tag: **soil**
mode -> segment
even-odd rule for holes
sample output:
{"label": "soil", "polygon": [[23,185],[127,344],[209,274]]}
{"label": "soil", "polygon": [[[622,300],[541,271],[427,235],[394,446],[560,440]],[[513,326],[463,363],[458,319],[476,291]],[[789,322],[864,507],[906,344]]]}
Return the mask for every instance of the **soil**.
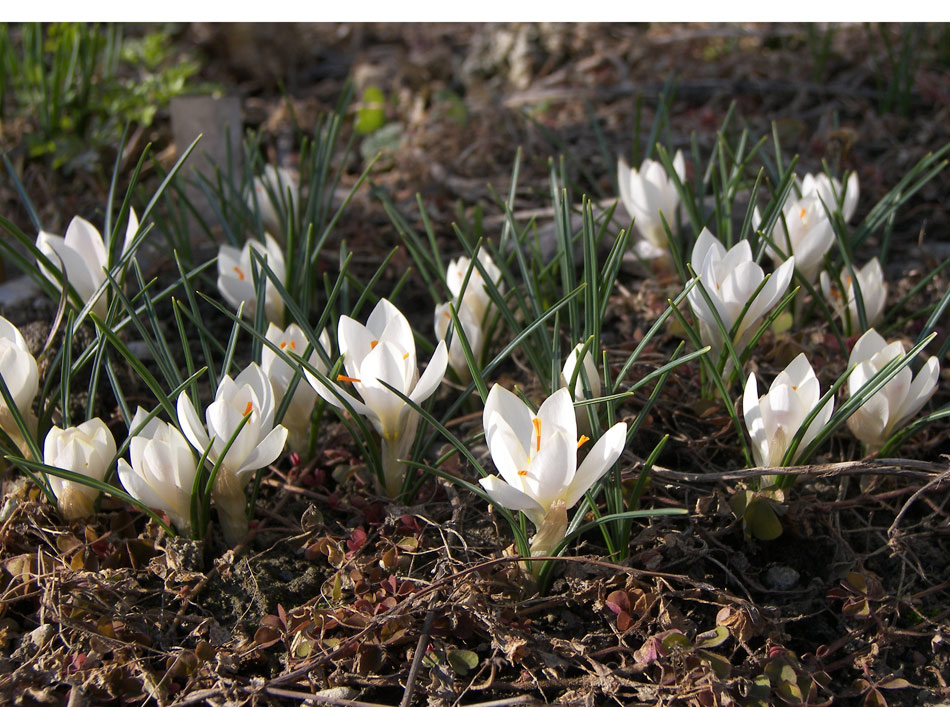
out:
{"label": "soil", "polygon": [[[228,549],[214,522],[203,542],[171,538],[142,514],[106,497],[94,518],[68,524],[15,469],[5,470],[0,527],[0,703],[31,704],[635,705],[938,705],[950,700],[950,532],[947,505],[950,424],[939,420],[911,438],[892,460],[861,459],[860,445],[842,428],[783,497],[769,502],[781,519],[781,537],[765,541],[748,535],[729,498],[753,482],[723,403],[700,402],[700,366],[677,368],[620,464],[630,485],[663,435],[671,436],[655,467],[640,507],[684,509],[689,514],[637,520],[626,557],[610,557],[600,533],[590,532],[554,562],[551,585],[541,588],[520,567],[505,520],[464,488],[427,476],[408,506],[375,495],[357,445],[330,411],[323,416],[312,461],[287,454],[262,475],[247,539]],[[423,200],[443,254],[463,254],[452,226],[496,240],[506,218],[496,196],[508,194],[515,151],[523,151],[516,202],[519,218],[550,222],[549,159],[562,155],[572,194],[610,203],[615,156],[640,157],[634,116],[648,132],[666,80],[677,80],[664,145],[708,155],[727,110],[735,110],[729,130],[780,138],[785,155],[798,154],[800,171],[857,170],[862,191],[855,223],[920,159],[950,142],[950,30],[945,26],[661,25],[193,25],[178,27],[175,42],[203,59],[201,79],[241,96],[246,127],[257,132],[264,157],[289,165],[299,160],[296,124],[308,130],[354,80],[357,92],[376,84],[386,97],[386,123],[399,131],[371,171],[371,180],[420,231],[416,194]],[[885,272],[893,305],[950,255],[950,171],[943,170],[910,199],[894,220]],[[608,308],[602,339],[614,374],[682,285],[677,276],[624,266]],[[114,155],[102,155],[102,170],[76,178],[22,155],[7,134],[3,144],[49,229],[61,233],[72,216],[101,214]],[[399,238],[380,201],[364,185],[344,212],[325,251],[352,250],[354,281],[365,283]],[[815,325],[798,335],[766,334],[756,359],[761,382],[805,350],[826,387],[846,366],[847,356]],[[950,282],[944,271],[907,302],[894,335],[912,341]],[[420,278],[409,276],[394,299],[422,337],[431,341],[432,298]],[[3,315],[19,326],[39,353],[55,316],[56,304],[39,300]],[[651,343],[628,377],[635,381],[667,361],[682,338],[668,326]],[[518,353],[495,372],[494,381],[539,399],[542,387]],[[140,139],[152,141],[166,168],[176,154],[166,110]],[[373,289],[386,296],[414,263],[400,248]],[[464,440],[478,435],[482,417],[473,401],[448,426]],[[368,162],[357,147],[339,159],[344,195]],[[15,190],[2,183],[0,209],[24,229],[29,222]],[[899,65],[886,51],[913,37],[909,77],[890,85]],[[112,393],[96,398],[95,410],[118,434],[125,429]],[[202,300],[202,322],[223,341],[230,335],[231,321]],[[926,410],[948,405],[950,360],[943,356],[940,387]],[[173,262],[159,256],[150,271],[163,287],[177,278]],[[120,377],[129,400],[149,398],[129,370]],[[442,470],[471,481],[475,470],[452,456]],[[649,392],[621,405],[621,416],[632,422]],[[434,405],[448,408],[461,390],[446,383]],[[875,235],[854,258],[862,264],[883,245]],[[950,332],[946,314],[936,325],[935,353]],[[142,194],[160,180],[154,165],[143,172]],[[159,307],[173,341],[176,335],[170,302]],[[424,455],[431,464],[449,448],[438,441]],[[214,293],[213,277],[201,276],[195,289]],[[93,334],[86,331],[71,342],[77,354]],[[476,442],[473,453],[491,467],[486,447]],[[71,416],[85,408],[84,393],[76,393]]]}

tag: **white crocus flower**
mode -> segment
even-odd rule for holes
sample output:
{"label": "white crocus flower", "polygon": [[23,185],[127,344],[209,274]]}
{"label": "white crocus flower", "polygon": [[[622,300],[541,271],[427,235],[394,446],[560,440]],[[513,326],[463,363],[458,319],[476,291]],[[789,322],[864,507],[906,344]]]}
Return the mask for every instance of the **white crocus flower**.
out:
{"label": "white crocus flower", "polygon": [[247,194],[247,205],[253,211],[255,207],[255,201],[265,231],[281,234],[283,230],[275,203],[284,212],[295,213],[299,199],[299,178],[296,171],[288,168],[278,167],[269,164],[264,167],[263,176],[253,178],[253,194]]}
{"label": "white crocus flower", "polygon": [[[625,159],[620,157],[618,167],[618,182],[621,201],[642,236],[635,246],[637,253],[646,260],[667,256],[669,251],[662,215],[671,229],[675,228],[675,215],[679,202],[679,195],[672,179],[668,176],[662,163],[648,158],[643,161],[639,170],[629,167]],[[681,182],[685,179],[686,171],[683,154],[678,149],[673,160],[674,169]]]}
{"label": "white crocus flower", "polygon": [[[257,305],[257,285],[253,276],[251,248],[255,249],[265,259],[268,266],[282,283],[285,283],[286,267],[283,251],[279,244],[269,233],[265,233],[265,244],[250,238],[241,249],[226,245],[220,245],[218,260],[218,277],[217,284],[220,292],[227,302],[236,309],[241,303],[245,302],[244,313],[249,319],[254,317]],[[265,308],[267,320],[274,323],[282,323],[284,312],[284,304],[273,282],[258,268],[257,277],[266,277],[265,290]]]}
{"label": "white crocus flower", "polygon": [[[837,208],[841,194],[842,185],[838,179],[829,177],[823,173],[814,174],[805,174],[800,186],[800,190],[803,197],[815,195],[823,202],[829,211],[834,212]],[[857,172],[852,172],[847,180],[841,209],[844,220],[850,222],[856,209],[859,196],[859,182]]]}
{"label": "white crocus flower", "polygon": [[[880,263],[876,257],[855,272],[861,293],[868,326],[873,327],[880,323],[883,317],[887,294],[887,284],[884,280],[883,273]],[[835,313],[845,324],[845,330],[848,335],[859,325],[858,311],[854,285],[850,273],[844,268],[840,274],[841,286],[845,289],[846,297],[842,295],[837,283],[833,283],[827,272],[821,272],[820,279],[822,292]]]}
{"label": "white crocus flower", "polygon": [[[77,426],[64,429],[55,426],[50,429],[44,443],[44,464],[77,473],[99,481],[103,480],[110,464],[116,455],[116,444],[112,433],[101,419],[94,418]],[[65,520],[75,520],[93,514],[93,505],[99,494],[98,489],[49,474],[50,485],[57,499],[59,511]]]}
{"label": "white crocus flower", "polygon": [[578,440],[573,406],[568,388],[562,388],[546,399],[535,414],[514,394],[495,384],[485,403],[483,422],[488,448],[500,476],[492,475],[479,481],[495,504],[512,510],[523,511],[536,527],[537,532],[531,543],[531,556],[543,556],[551,552],[564,539],[568,522],[567,513],[618,459],[625,445],[626,423],[613,425],[590,450],[581,465],[577,467],[577,451],[588,439],[583,435]]}
{"label": "white crocus flower", "polygon": [[[730,332],[765,277],[762,269],[752,258],[752,252],[748,240],[739,241],[729,251],[704,227],[692,250],[691,264],[708,295],[726,330]],[[733,343],[740,354],[763,316],[779,302],[789,285],[795,266],[796,258],[791,258],[776,269],[752,301],[739,323]],[[717,360],[722,347],[721,335],[713,313],[696,284],[689,292],[688,298],[694,313],[699,320],[702,341],[712,346]]]}
{"label": "white crocus flower", "polygon": [[[816,194],[813,193],[798,200],[789,198],[783,206],[782,213],[771,233],[770,237],[776,248],[768,244],[767,251],[775,263],[783,259],[783,254],[795,257],[797,267],[802,276],[810,283],[814,282],[823,261],[824,256],[834,242],[834,232],[826,211]],[[753,213],[753,227],[758,228],[761,222],[757,207]]]}
{"label": "white crocus flower", "polygon": [[[36,419],[31,406],[38,391],[38,369],[36,361],[22,335],[17,328],[5,318],[0,317],[0,374],[10,393],[16,407],[31,431],[35,433]],[[0,396],[0,426],[17,444],[25,455],[30,458],[29,449],[24,440],[4,399]]]}
{"label": "white crocus flower", "polygon": [[[480,326],[484,325],[493,302],[484,278],[477,266],[472,266],[469,257],[462,256],[456,260],[451,261],[446,271],[446,284],[453,298],[457,303],[460,299],[470,309],[473,316]],[[483,267],[490,281],[499,291],[503,293],[503,286],[501,282],[501,271],[494,263],[491,257],[484,249],[480,249],[476,257]],[[462,289],[470,266],[471,273],[463,293]]]}
{"label": "white crocus flower", "polygon": [[129,449],[131,464],[124,459],[118,459],[118,476],[123,486],[131,496],[149,508],[161,510],[167,513],[178,532],[187,535],[191,534],[191,501],[194,482],[197,471],[197,463],[191,447],[179,430],[169,423],[153,418],[141,426],[148,413],[139,406],[130,424],[130,431],[139,430],[130,440]]}
{"label": "white crocus flower", "polygon": [[[469,306],[463,301],[456,313],[476,362],[480,361],[484,343],[484,339],[481,325]],[[448,355],[449,364],[460,380],[468,382],[471,378],[471,373],[464,355],[460,338],[457,334],[452,337]],[[440,340],[445,340],[452,322],[449,302],[436,306],[434,317],[434,327],[436,335]]]}
{"label": "white crocus flower", "polygon": [[[572,394],[573,401],[578,402],[586,399],[585,390],[584,375],[586,375],[592,398],[600,397],[602,390],[601,382],[597,368],[590,350],[588,350],[582,360],[583,373],[578,371]],[[570,390],[571,380],[575,374],[578,356],[585,345],[581,342],[567,355],[560,377],[562,385]],[[579,431],[590,433],[590,422],[586,406],[575,407],[575,417]]]}
{"label": "white crocus flower", "polygon": [[[108,248],[98,230],[91,223],[78,216],[72,219],[63,238],[41,230],[36,241],[36,247],[58,268],[62,262],[65,278],[74,289],[84,304],[89,302],[106,279],[105,272],[108,268]],[[121,253],[125,253],[138,230],[139,224],[134,210],[130,209],[125,237]],[[101,318],[105,318],[109,309],[106,297],[99,296],[91,310]],[[61,284],[45,265],[38,263],[40,271],[61,292]]]}
{"label": "white crocus flower", "polygon": [[[895,430],[899,429],[918,413],[936,390],[940,366],[936,357],[932,355],[915,377],[908,366],[904,367],[848,419],[848,426],[856,437],[868,446],[869,451],[878,451]],[[905,355],[905,349],[900,341],[887,342],[872,327],[855,344],[849,359],[849,365],[858,364],[848,378],[849,395],[855,395],[867,381],[894,359]]]}
{"label": "white crocus flower", "polygon": [[[288,435],[287,429],[281,425],[274,426],[275,401],[272,386],[258,364],[252,363],[233,380],[226,374],[219,384],[215,399],[206,410],[207,432],[187,394],[182,391],[176,403],[181,430],[195,449],[201,452],[210,447],[207,463],[214,464],[224,455],[213,488],[212,497],[217,507],[226,540],[233,545],[243,539],[248,527],[245,511],[246,499],[244,489],[256,471],[274,462],[282,452]],[[246,422],[225,455],[223,450],[246,417]]]}
{"label": "white crocus flower", "polygon": [[[743,399],[743,413],[748,431],[753,443],[753,454],[756,464],[761,467],[779,467],[792,441],[806,418],[816,408],[821,397],[820,384],[805,355],[800,353],[774,380],[765,395],[759,397],[755,375],[751,372],[746,383]],[[794,463],[799,459],[800,455],[815,438],[831,417],[835,400],[831,397],[808,427],[798,446]],[[768,477],[763,477],[763,485],[768,486]]]}
{"label": "white crocus flower", "polygon": [[[281,423],[289,430],[289,448],[298,453],[306,452],[308,446],[311,415],[318,395],[301,375]],[[261,354],[261,367],[272,384],[275,397],[275,408],[280,406],[296,371],[296,366],[293,366],[269,347],[263,346]],[[308,346],[308,342],[301,328],[296,324],[291,324],[283,331],[271,322],[266,333],[267,340],[274,344],[289,355],[294,354],[302,357]],[[312,351],[309,362],[324,373],[326,368],[318,352]],[[325,330],[320,334],[318,342],[325,353],[330,351],[329,334]]]}
{"label": "white crocus flower", "polygon": [[357,399],[340,385],[334,384],[330,390],[308,371],[307,379],[321,397],[332,405],[343,408],[343,400],[356,413],[367,418],[381,437],[382,466],[385,479],[385,492],[392,496],[399,494],[404,474],[403,464],[397,462],[408,454],[414,439],[419,419],[419,414],[381,383],[385,382],[418,404],[430,397],[443,378],[448,361],[445,341],[440,341],[423,375],[419,377],[414,339],[407,319],[390,301],[381,299],[370,315],[365,326],[345,315],[340,318],[338,329],[339,347],[346,373],[337,376],[337,382],[352,386],[361,399]]}

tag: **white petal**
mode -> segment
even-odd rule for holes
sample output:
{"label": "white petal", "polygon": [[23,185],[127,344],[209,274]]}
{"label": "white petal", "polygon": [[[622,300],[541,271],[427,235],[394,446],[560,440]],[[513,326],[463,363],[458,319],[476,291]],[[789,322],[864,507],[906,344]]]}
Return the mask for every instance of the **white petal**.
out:
{"label": "white petal", "polygon": [[592,485],[603,476],[622,454],[626,440],[626,424],[621,422],[612,426],[597,442],[587,455],[577,470],[564,495],[564,500],[568,509],[573,507]]}
{"label": "white petal", "polygon": [[210,439],[196,412],[193,404],[187,394],[183,390],[177,401],[177,411],[181,430],[192,445],[199,453],[203,453],[210,443]]}
{"label": "white petal", "polygon": [[539,525],[545,511],[534,499],[511,486],[496,476],[492,475],[478,480],[485,489],[495,504],[511,510],[524,511],[535,524]]}

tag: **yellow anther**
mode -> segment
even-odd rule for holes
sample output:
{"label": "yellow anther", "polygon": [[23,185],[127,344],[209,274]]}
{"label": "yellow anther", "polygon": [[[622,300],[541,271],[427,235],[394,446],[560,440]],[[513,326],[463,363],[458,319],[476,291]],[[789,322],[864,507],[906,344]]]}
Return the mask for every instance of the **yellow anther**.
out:
{"label": "yellow anther", "polygon": [[287,345],[287,342],[283,342],[283,340],[280,344],[280,349],[285,349]]}
{"label": "yellow anther", "polygon": [[373,340],[370,342],[371,350],[375,348],[379,342],[377,341],[379,340]]}
{"label": "yellow anther", "polygon": [[409,354],[407,351],[403,356],[403,360],[407,360],[409,356]]}
{"label": "yellow anther", "polygon": [[584,444],[591,440],[590,439],[590,438],[585,435],[582,434],[577,443],[577,449],[581,448]]}
{"label": "yellow anther", "polygon": [[239,280],[244,281],[245,279],[245,275],[243,271],[238,267],[234,265],[233,270],[237,273]]}
{"label": "yellow anther", "polygon": [[248,401],[248,402],[243,414],[244,417],[250,415],[253,410],[253,406],[251,401]]}
{"label": "yellow anther", "polygon": [[535,429],[537,438],[536,445],[536,452],[540,451],[541,442],[540,438],[541,432],[541,421],[539,418],[535,418],[532,421]]}
{"label": "yellow anther", "polygon": [[346,376],[341,374],[337,375],[337,381],[342,382],[347,382],[352,383],[361,382],[360,379]]}
{"label": "yellow anther", "polygon": [[517,472],[519,476],[527,476],[528,472],[527,470],[520,470]]}
{"label": "yellow anther", "polygon": [[801,208],[800,213],[800,219],[804,221],[805,217],[807,210],[806,208]]}

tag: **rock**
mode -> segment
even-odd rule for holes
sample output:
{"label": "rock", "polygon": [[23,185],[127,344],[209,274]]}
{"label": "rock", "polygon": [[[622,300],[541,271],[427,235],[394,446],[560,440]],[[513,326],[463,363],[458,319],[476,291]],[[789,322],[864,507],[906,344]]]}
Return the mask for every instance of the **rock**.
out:
{"label": "rock", "polygon": [[765,581],[769,588],[779,591],[785,591],[790,589],[796,585],[800,577],[800,573],[793,568],[782,565],[772,565],[767,571],[765,577]]}

